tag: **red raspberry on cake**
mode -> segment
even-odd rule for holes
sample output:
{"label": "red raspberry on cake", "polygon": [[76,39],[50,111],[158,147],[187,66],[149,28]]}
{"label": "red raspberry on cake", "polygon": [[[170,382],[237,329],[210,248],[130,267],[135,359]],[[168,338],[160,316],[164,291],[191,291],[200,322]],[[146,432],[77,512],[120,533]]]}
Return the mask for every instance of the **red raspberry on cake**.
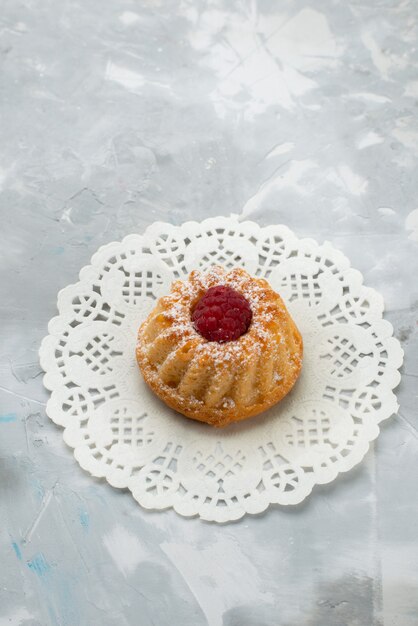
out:
{"label": "red raspberry on cake", "polygon": [[252,312],[249,303],[245,297],[237,291],[226,285],[218,285],[209,289],[199,300],[192,314],[192,320],[195,328],[199,334],[209,341],[214,341],[221,343],[232,341],[237,339],[245,333],[246,333],[250,325],[252,317]]}

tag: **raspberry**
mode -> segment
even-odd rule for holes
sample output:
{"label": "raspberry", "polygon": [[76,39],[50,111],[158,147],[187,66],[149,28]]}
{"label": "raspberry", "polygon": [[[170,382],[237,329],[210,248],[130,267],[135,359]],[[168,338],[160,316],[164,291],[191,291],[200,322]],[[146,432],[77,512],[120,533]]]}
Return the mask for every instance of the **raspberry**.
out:
{"label": "raspberry", "polygon": [[230,287],[225,285],[220,285],[211,288],[200,298],[192,313],[192,321],[196,330],[208,341],[216,341],[220,343],[236,340],[248,330],[252,317],[252,312],[249,303],[245,297]]}

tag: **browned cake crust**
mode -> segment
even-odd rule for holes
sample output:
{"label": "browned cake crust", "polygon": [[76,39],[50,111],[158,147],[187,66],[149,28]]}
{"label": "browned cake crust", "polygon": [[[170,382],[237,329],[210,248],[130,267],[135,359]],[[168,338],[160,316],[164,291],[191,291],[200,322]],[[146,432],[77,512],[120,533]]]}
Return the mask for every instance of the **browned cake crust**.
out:
{"label": "browned cake crust", "polygon": [[[162,298],[139,329],[136,357],[146,383],[165,403],[187,417],[219,427],[256,415],[280,401],[293,387],[301,371],[303,348],[302,338],[279,295],[272,289],[266,280],[252,277],[243,269],[226,270],[216,265],[206,272],[194,271],[186,281],[174,281],[169,295]],[[197,333],[191,321],[191,312],[196,303],[209,288],[221,284],[228,285],[246,297],[250,304],[253,315],[249,330],[237,340],[224,343],[210,342]]]}

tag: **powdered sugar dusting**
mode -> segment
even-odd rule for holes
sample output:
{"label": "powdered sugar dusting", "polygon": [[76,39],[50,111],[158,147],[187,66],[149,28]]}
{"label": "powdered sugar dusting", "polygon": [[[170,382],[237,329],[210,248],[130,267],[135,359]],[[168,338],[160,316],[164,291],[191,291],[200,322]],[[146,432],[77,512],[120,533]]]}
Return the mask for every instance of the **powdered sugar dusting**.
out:
{"label": "powdered sugar dusting", "polygon": [[[251,352],[260,355],[264,342],[269,339],[269,334],[266,328],[273,319],[273,313],[266,307],[266,303],[271,303],[272,294],[277,297],[266,281],[252,278],[245,270],[239,269],[228,271],[219,266],[214,266],[205,272],[197,270],[191,273],[188,281],[178,281],[173,284],[172,292],[165,300],[166,307],[165,314],[168,319],[173,320],[172,328],[180,336],[184,333],[199,340],[197,355],[208,354],[218,363],[224,362],[231,363],[243,358],[247,352],[246,348],[251,344]],[[222,344],[208,341],[202,337],[195,329],[191,319],[191,312],[194,306],[207,290],[217,285],[227,285],[243,295],[250,304],[253,316],[248,332],[235,341]]]}

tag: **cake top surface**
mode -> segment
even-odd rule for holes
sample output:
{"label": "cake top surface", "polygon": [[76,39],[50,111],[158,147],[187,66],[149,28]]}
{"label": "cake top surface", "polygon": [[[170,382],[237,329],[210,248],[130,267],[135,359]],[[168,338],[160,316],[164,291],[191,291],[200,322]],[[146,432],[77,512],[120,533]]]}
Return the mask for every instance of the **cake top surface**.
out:
{"label": "cake top surface", "polygon": [[[283,341],[280,329],[280,319],[286,314],[284,305],[280,297],[270,286],[266,280],[250,276],[245,270],[238,268],[227,270],[219,266],[213,266],[208,271],[194,270],[186,280],[178,280],[173,283],[171,292],[160,300],[153,316],[163,316],[162,322],[167,326],[163,332],[171,336],[180,344],[193,341],[196,354],[213,359],[218,363],[228,364],[237,360],[257,358],[269,348],[270,339],[274,333],[275,341]],[[201,298],[212,288],[221,285],[227,286],[243,296],[249,305],[252,315],[248,330],[236,339],[222,343],[205,339],[196,329],[192,320],[192,313]]]}

